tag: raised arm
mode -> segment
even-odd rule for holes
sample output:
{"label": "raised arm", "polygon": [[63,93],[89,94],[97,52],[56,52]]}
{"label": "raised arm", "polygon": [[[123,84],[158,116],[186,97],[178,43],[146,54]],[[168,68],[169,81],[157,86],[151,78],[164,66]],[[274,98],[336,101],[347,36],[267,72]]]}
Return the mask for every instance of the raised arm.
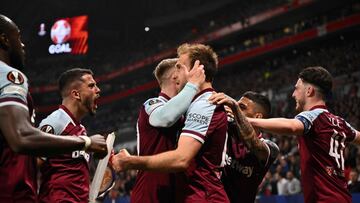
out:
{"label": "raised arm", "polygon": [[112,158],[111,162],[114,169],[118,172],[130,169],[134,169],[151,171],[168,172],[172,172],[183,171],[187,169],[191,161],[199,151],[202,145],[200,142],[193,138],[188,136],[180,136],[178,147],[174,150],[150,156],[133,156],[128,153],[125,149],[120,150],[120,152]]}
{"label": "raised arm", "polygon": [[34,127],[30,124],[29,112],[24,108],[17,105],[7,105],[0,107],[0,128],[2,133],[10,147],[14,152],[38,156],[46,156],[60,154],[77,150],[83,149],[85,145],[89,145],[87,150],[91,152],[96,152],[99,157],[104,157],[107,153],[107,149],[105,139],[100,135],[91,136],[89,141],[76,136],[56,136],[45,133]]}
{"label": "raised arm", "polygon": [[197,59],[194,65],[190,72],[187,73],[187,78],[188,82],[178,95],[175,96],[162,106],[158,107],[152,111],[149,117],[149,122],[152,126],[157,127],[169,127],[173,125],[186,111],[190,105],[191,101],[198,91],[198,87],[205,82],[205,75],[203,67]]}

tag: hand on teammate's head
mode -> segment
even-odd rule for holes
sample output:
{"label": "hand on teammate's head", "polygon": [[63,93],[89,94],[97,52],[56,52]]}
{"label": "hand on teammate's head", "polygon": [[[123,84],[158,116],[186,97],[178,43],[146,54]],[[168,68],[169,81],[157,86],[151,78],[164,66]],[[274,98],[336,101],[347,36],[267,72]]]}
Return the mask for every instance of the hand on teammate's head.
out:
{"label": "hand on teammate's head", "polygon": [[198,86],[198,87],[205,82],[205,78],[206,78],[205,74],[204,67],[200,62],[199,60],[196,60],[192,69],[188,72],[187,77],[187,81]]}
{"label": "hand on teammate's head", "polygon": [[102,159],[103,158],[107,155],[108,151],[107,150],[107,146],[105,137],[99,134],[97,134],[90,137],[91,141],[91,144],[87,150],[87,151],[92,152],[94,152],[94,157]]}

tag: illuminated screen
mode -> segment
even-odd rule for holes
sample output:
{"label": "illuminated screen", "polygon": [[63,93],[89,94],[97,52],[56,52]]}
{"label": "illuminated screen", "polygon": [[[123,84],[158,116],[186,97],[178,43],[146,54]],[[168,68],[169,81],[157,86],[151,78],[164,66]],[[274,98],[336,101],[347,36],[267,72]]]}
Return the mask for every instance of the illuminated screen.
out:
{"label": "illuminated screen", "polygon": [[71,17],[65,18],[57,19],[52,22],[44,23],[40,23],[38,33],[37,33],[40,38],[41,43],[45,49],[46,47],[47,54],[55,55],[58,54],[73,54],[77,55],[82,54],[86,54],[88,50],[88,18],[87,14],[82,16]]}

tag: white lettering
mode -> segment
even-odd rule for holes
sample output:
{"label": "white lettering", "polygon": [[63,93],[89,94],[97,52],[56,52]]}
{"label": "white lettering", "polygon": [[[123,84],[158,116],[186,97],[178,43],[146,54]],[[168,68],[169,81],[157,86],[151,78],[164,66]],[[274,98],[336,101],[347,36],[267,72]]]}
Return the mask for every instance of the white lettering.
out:
{"label": "white lettering", "polygon": [[52,54],[67,53],[71,52],[72,50],[69,43],[65,43],[63,44],[57,44],[55,45],[53,44],[49,46],[49,53]]}

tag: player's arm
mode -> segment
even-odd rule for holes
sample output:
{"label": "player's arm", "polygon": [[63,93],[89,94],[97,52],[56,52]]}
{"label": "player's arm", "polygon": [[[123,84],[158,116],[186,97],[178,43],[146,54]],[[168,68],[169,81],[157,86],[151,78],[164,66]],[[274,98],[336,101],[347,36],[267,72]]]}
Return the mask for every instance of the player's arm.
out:
{"label": "player's arm", "polygon": [[198,92],[198,88],[201,84],[205,82],[205,75],[203,67],[197,59],[194,65],[190,72],[187,73],[188,82],[178,95],[169,100],[168,102],[161,106],[155,107],[155,109],[151,111],[149,118],[149,122],[152,126],[157,127],[169,127],[173,125],[186,111],[190,105],[193,98],[196,94]]}
{"label": "player's arm", "polygon": [[269,147],[259,139],[257,134],[255,130],[252,125],[248,122],[246,117],[245,117],[236,101],[230,97],[222,93],[214,93],[209,99],[209,101],[218,104],[222,104],[227,106],[231,108],[234,117],[235,123],[235,132],[239,139],[243,141],[249,150],[254,154],[261,160],[265,162],[269,158],[270,151]]}
{"label": "player's arm", "polygon": [[31,125],[28,110],[18,105],[6,105],[0,107],[0,118],[5,118],[0,120],[0,127],[1,131],[8,143],[10,147],[14,152],[39,156],[46,156],[65,153],[75,150],[79,150],[84,148],[85,144],[89,145],[87,151],[96,152],[99,157],[104,157],[107,153],[107,149],[105,140],[103,136],[99,135],[92,136],[88,141],[76,136],[55,136],[43,132]]}
{"label": "player's arm", "polygon": [[251,118],[247,118],[251,125],[262,130],[263,131],[271,133],[277,135],[302,135],[304,132],[304,123],[298,119],[277,118],[263,119]]}
{"label": "player's arm", "polygon": [[354,140],[352,142],[355,144],[360,145],[360,132],[356,130],[355,131],[356,134]]}
{"label": "player's arm", "polygon": [[188,136],[180,136],[178,147],[174,150],[150,156],[133,156],[128,153],[124,148],[116,155],[112,159],[112,165],[114,169],[118,172],[130,169],[135,169],[151,171],[172,172],[183,171],[187,169],[191,161],[199,151],[202,145],[200,142],[193,138]]}
{"label": "player's arm", "polygon": [[188,82],[180,93],[176,96],[163,105],[158,107],[152,111],[149,117],[149,122],[152,126],[157,127],[169,127],[173,125],[186,111],[190,104],[193,98],[196,94],[198,90],[198,86]]}

